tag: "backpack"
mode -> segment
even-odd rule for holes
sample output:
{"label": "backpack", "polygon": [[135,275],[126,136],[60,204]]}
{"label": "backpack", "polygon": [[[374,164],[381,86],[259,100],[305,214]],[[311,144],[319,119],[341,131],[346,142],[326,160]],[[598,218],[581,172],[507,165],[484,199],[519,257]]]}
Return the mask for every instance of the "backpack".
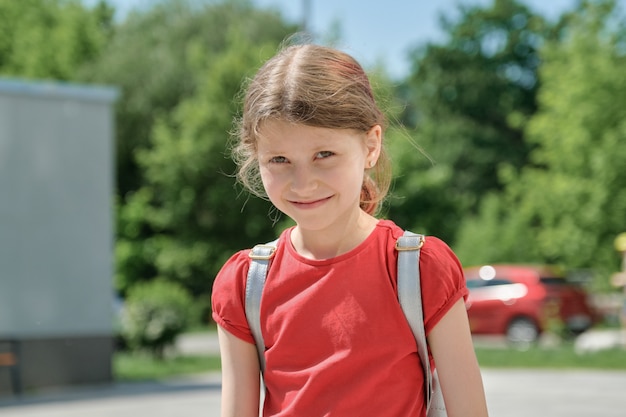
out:
{"label": "backpack", "polygon": [[[410,326],[417,343],[418,353],[426,376],[426,401],[427,417],[447,417],[445,406],[436,369],[431,370],[423,319],[419,264],[419,258],[420,250],[425,241],[425,236],[406,231],[396,242],[396,249],[398,253],[398,274],[397,281],[399,302]],[[264,357],[265,345],[260,329],[260,302],[270,262],[275,252],[278,240],[262,245],[256,245],[250,253],[251,262],[246,282],[245,301],[245,311],[248,323],[257,348],[262,374],[265,367],[265,361]]]}

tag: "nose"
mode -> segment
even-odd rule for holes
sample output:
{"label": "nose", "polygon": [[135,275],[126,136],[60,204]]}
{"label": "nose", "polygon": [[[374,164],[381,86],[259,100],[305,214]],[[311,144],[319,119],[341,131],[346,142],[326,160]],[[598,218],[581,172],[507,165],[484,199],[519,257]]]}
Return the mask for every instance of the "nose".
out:
{"label": "nose", "polygon": [[293,168],[291,184],[290,185],[291,190],[300,194],[304,195],[314,190],[317,186],[317,182],[315,176],[311,167],[304,165],[300,165]]}

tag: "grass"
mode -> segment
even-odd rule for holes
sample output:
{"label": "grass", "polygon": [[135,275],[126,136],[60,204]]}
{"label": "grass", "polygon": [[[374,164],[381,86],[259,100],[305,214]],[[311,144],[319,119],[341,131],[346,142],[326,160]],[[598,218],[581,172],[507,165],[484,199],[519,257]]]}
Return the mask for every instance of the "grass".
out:
{"label": "grass", "polygon": [[535,347],[525,350],[486,348],[476,348],[476,355],[482,368],[521,368],[556,369],[586,369],[609,370],[626,370],[626,350],[616,348],[581,354],[575,352],[573,345],[565,344],[557,348],[543,348]]}
{"label": "grass", "polygon": [[[616,348],[581,354],[577,354],[572,343],[564,343],[555,347],[533,347],[527,350],[518,350],[509,348],[485,347],[479,347],[475,349],[478,360],[482,368],[499,368],[568,369],[626,370],[626,350]],[[220,357],[215,355],[177,356],[169,356],[164,360],[158,360],[146,354],[122,351],[115,354],[113,361],[113,369],[115,380],[122,381],[157,380],[177,376],[220,370]]]}
{"label": "grass", "polygon": [[220,360],[219,356],[172,356],[162,360],[158,360],[147,354],[126,352],[118,352],[114,355],[113,362],[113,368],[114,378],[118,381],[158,380],[176,376],[214,371],[220,371]]}

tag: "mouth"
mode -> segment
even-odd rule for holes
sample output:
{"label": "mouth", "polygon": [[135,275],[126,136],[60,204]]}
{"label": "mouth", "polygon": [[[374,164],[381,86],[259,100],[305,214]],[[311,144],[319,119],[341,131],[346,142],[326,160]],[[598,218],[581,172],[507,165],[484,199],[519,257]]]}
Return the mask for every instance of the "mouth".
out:
{"label": "mouth", "polygon": [[310,209],[318,207],[322,205],[328,201],[333,197],[331,196],[329,197],[325,197],[325,198],[307,201],[289,201],[292,205],[300,209]]}

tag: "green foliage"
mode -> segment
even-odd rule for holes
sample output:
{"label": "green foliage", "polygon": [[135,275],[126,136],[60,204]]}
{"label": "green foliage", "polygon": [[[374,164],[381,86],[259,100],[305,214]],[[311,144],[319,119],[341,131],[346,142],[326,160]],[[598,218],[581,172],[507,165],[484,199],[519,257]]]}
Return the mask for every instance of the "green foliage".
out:
{"label": "green foliage", "polygon": [[482,368],[492,368],[557,369],[561,370],[572,369],[626,370],[626,350],[618,348],[590,352],[583,354],[577,353],[572,344],[564,344],[556,348],[546,348],[534,347],[527,350],[484,348],[475,348],[478,361]]}
{"label": "green foliage", "polygon": [[543,86],[539,96],[540,110],[529,122],[527,130],[529,140],[536,147],[531,156],[532,164],[520,170],[510,167],[501,168],[500,177],[507,186],[504,192],[485,199],[478,217],[464,224],[456,249],[464,262],[478,263],[502,261],[536,261],[562,264],[572,268],[593,268],[597,273],[596,288],[607,287],[607,275],[618,263],[612,245],[615,235],[626,228],[626,145],[626,79],[623,74],[626,58],[623,47],[626,36],[623,23],[615,25],[617,14],[612,2],[600,1],[585,4],[578,14],[572,16],[562,41],[549,43],[543,52],[544,62],[541,72]]}
{"label": "green foliage", "polygon": [[431,43],[415,49],[412,56],[413,71],[397,93],[408,102],[402,120],[408,127],[416,129],[415,140],[431,156],[430,160],[419,156],[418,151],[399,151],[398,170],[401,174],[396,183],[397,199],[391,201],[390,215],[404,224],[412,225],[417,222],[421,230],[434,232],[452,243],[464,215],[477,211],[480,198],[490,191],[500,189],[502,184],[497,175],[499,166],[506,164],[519,168],[526,163],[530,147],[524,139],[523,124],[536,110],[537,70],[540,64],[537,49],[549,32],[546,23],[516,0],[496,0],[490,7],[473,6],[460,7],[457,19],[443,19],[444,29],[448,36],[447,41],[441,44]]}
{"label": "green foliage", "polygon": [[93,9],[87,9],[77,0],[32,0],[26,1],[0,0],[0,75],[34,79],[77,80],[80,67],[99,56],[109,37],[112,17],[112,9],[102,2]]}
{"label": "green foliage", "polygon": [[[135,14],[119,29],[111,47],[98,67],[107,69],[107,77],[118,77],[126,92],[121,102],[119,140],[123,144],[118,155],[120,183],[119,191],[116,287],[123,293],[136,283],[159,276],[181,284],[200,300],[208,300],[213,278],[225,260],[237,250],[274,237],[275,233],[268,217],[270,203],[254,198],[250,199],[235,187],[234,173],[235,167],[228,154],[229,133],[240,106],[238,99],[242,84],[266,58],[273,54],[290,29],[276,14],[253,10],[248,2],[234,1],[217,3],[199,8],[185,2],[173,1],[164,3],[142,14]],[[135,68],[135,48],[150,51],[145,58],[152,64]],[[146,31],[152,35],[145,37],[135,35]]]}
{"label": "green foliage", "polygon": [[156,380],[179,376],[183,376],[211,371],[219,371],[221,367],[220,357],[216,355],[182,356],[180,355],[172,356],[168,356],[167,360],[158,360],[153,357],[140,354],[133,352],[117,352],[113,359],[113,372],[115,381],[131,381]]}
{"label": "green foliage", "polygon": [[[211,2],[198,2],[191,0],[165,0],[136,11],[115,27],[114,34],[97,61],[83,72],[83,76],[94,82],[118,85],[124,93],[118,102],[116,118],[117,129],[116,158],[118,194],[124,203],[128,195],[140,188],[143,182],[143,172],[137,161],[137,150],[150,147],[157,120],[170,114],[185,99],[193,95],[204,81],[206,73],[214,58],[227,50],[230,46],[228,38],[236,31],[245,39],[250,39],[254,50],[269,41],[276,45],[295,27],[285,24],[277,14],[255,10],[249,1],[235,0],[226,0]],[[228,108],[233,96],[224,98],[216,107],[223,105]]]}
{"label": "green foliage", "polygon": [[157,358],[163,358],[164,349],[175,341],[177,336],[185,330],[194,322],[194,310],[192,298],[183,287],[173,282],[159,279],[146,283],[136,284],[129,290],[121,317],[121,334],[132,349],[149,351]]}

